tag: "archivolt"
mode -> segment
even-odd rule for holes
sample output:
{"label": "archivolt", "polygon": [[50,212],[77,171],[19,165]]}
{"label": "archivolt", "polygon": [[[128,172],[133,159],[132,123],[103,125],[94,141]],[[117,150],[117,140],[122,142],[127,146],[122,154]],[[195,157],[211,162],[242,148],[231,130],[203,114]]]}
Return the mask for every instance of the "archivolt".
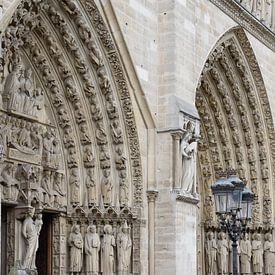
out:
{"label": "archivolt", "polygon": [[[67,175],[67,182],[71,182],[69,178],[77,176],[81,182],[80,186],[85,186],[84,181],[88,169],[95,166],[95,181],[110,180],[114,181],[115,194],[119,194],[119,188],[124,186],[130,193],[128,202],[122,202],[117,198],[113,198],[113,204],[125,206],[141,206],[142,200],[141,168],[138,138],[131,101],[124,72],[115,45],[103,20],[93,0],[82,0],[77,2],[70,0],[54,0],[38,1],[24,0],[18,7],[6,31],[3,39],[4,57],[4,77],[6,74],[7,64],[15,65],[21,59],[27,60],[36,72],[36,76],[45,90],[63,146],[63,154]],[[104,171],[110,171],[111,175],[107,175]]]}
{"label": "archivolt", "polygon": [[272,200],[274,176],[272,172],[274,163],[274,131],[270,108],[262,77],[255,56],[248,40],[243,30],[238,28],[224,35],[210,55],[205,65],[201,78],[200,86],[197,88],[196,103],[201,120],[201,128],[202,140],[199,151],[200,186],[204,208],[203,219],[207,227],[215,224],[213,200],[211,194],[210,186],[215,180],[215,173],[220,169],[225,170],[232,167],[237,170],[240,176],[252,189],[256,196],[253,217],[253,223],[256,227],[264,225],[267,229],[271,226],[273,219]]}

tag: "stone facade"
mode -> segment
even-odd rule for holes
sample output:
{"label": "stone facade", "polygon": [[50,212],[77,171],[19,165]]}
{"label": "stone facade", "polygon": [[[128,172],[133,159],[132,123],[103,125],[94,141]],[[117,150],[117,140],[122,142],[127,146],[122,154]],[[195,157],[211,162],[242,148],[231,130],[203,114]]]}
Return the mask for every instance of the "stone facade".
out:
{"label": "stone facade", "polygon": [[221,231],[216,219],[210,186],[215,180],[216,171],[234,169],[256,195],[251,226],[239,244],[240,273],[275,274],[272,263],[275,256],[274,241],[274,136],[275,98],[274,74],[275,54],[274,15],[275,5],[274,1],[172,0],[42,0],[2,1],[2,15],[0,19],[2,38],[0,90],[0,123],[1,243],[1,274],[122,274],[199,274],[232,274],[230,243]]}

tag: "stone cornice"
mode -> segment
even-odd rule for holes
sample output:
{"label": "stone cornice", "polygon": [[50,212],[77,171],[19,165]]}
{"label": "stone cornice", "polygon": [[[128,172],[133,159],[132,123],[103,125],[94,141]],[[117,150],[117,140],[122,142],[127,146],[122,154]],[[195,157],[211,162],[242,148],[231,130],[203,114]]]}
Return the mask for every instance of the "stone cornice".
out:
{"label": "stone cornice", "polygon": [[249,12],[236,1],[232,0],[208,0],[219,8],[229,16],[236,22],[272,50],[275,51],[275,34],[266,26],[259,20]]}

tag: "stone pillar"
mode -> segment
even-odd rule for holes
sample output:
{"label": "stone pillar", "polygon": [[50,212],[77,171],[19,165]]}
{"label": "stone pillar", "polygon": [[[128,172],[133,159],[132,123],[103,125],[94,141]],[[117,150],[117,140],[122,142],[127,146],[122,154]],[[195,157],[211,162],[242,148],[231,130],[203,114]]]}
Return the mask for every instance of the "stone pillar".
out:
{"label": "stone pillar", "polygon": [[173,155],[173,191],[178,192],[180,192],[181,188],[180,175],[180,156],[181,158],[180,149],[180,140],[182,136],[182,133],[180,132],[173,132],[175,133],[171,133],[173,141],[172,145]]}
{"label": "stone pillar", "polygon": [[66,217],[62,214],[60,214],[60,215],[54,218],[53,223],[53,254],[53,274],[60,275],[65,275],[67,271],[67,263],[66,259],[67,251],[67,241],[66,234],[67,234],[66,230],[67,224]]}
{"label": "stone pillar", "polygon": [[155,275],[155,202],[157,198],[158,194],[158,191],[154,190],[149,190],[147,191],[148,205],[148,219],[149,237],[148,235],[149,241],[149,275]]}

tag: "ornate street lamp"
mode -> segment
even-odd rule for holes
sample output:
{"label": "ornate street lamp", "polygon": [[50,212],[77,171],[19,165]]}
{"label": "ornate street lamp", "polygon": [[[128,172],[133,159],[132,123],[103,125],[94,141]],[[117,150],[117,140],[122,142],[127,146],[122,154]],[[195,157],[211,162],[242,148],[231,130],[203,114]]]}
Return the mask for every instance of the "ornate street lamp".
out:
{"label": "ornate street lamp", "polygon": [[216,213],[218,216],[221,225],[228,233],[229,237],[232,242],[233,264],[233,275],[237,275],[238,273],[237,246],[239,245],[237,243],[240,238],[241,233],[244,231],[248,223],[251,219],[252,211],[252,206],[254,195],[237,176],[233,170],[231,170],[227,173],[220,173],[218,179],[211,187],[215,199]]}

